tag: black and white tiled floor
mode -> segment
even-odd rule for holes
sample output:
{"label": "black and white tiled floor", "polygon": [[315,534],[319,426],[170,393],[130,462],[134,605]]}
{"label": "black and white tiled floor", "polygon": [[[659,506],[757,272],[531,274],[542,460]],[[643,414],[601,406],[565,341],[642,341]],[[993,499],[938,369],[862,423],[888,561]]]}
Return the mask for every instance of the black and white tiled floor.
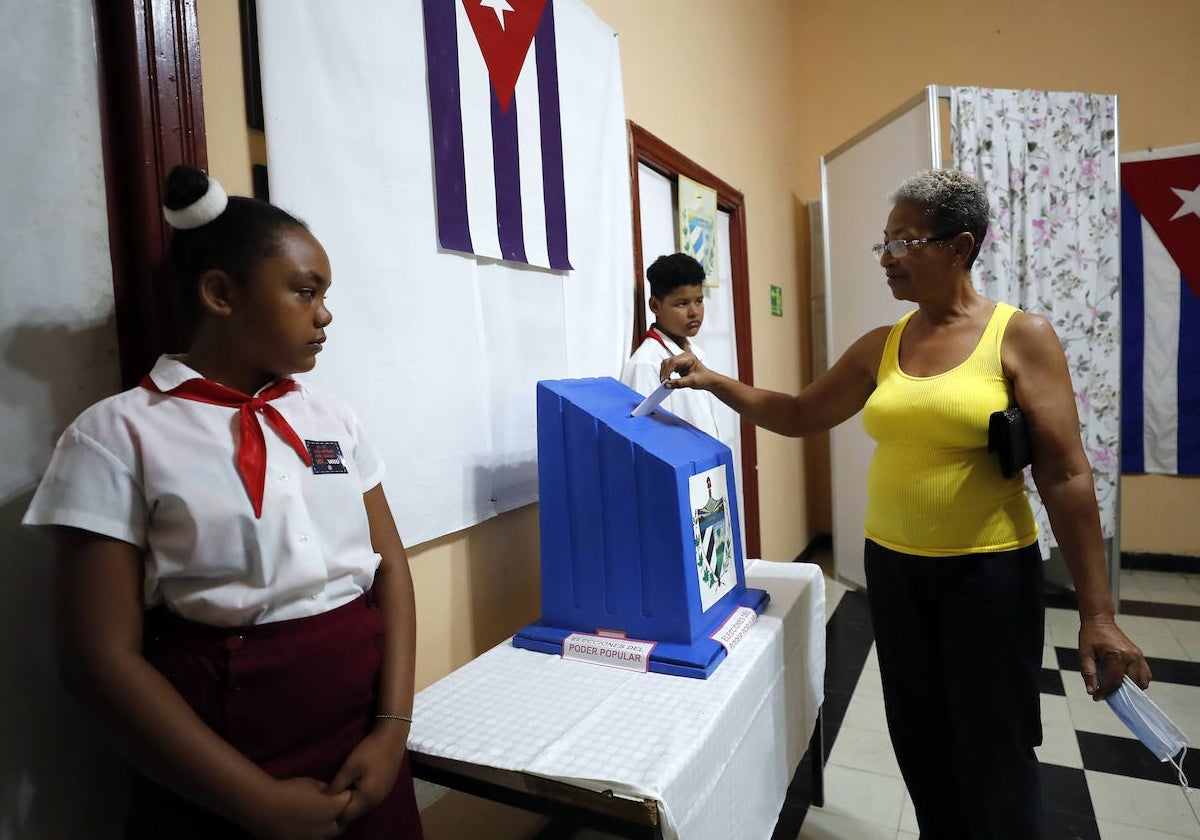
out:
{"label": "black and white tiled floor", "polygon": [[[1105,703],[1093,701],[1085,692],[1077,668],[1077,612],[1064,600],[1047,608],[1042,691],[1043,745],[1037,750],[1043,772],[1046,840],[1198,840],[1200,828],[1169,765],[1162,764],[1133,737]],[[827,578],[827,655],[824,720],[826,754],[824,807],[811,807],[811,756],[806,756],[795,777],[771,840],[914,840],[919,837],[915,817],[887,735],[879,673],[866,597]],[[1200,574],[1123,570],[1119,623],[1148,657],[1156,678],[1148,693],[1198,746],[1185,758],[1194,809],[1200,807],[1200,713]],[[571,835],[573,840],[607,840],[614,835],[583,829]]]}
{"label": "black and white tiled floor", "polygon": [[[1095,702],[1085,694],[1078,672],[1077,615],[1065,602],[1047,609],[1042,698],[1044,742],[1037,752],[1042,766],[1047,840],[1171,840],[1200,837],[1200,828],[1169,765],[1159,763],[1131,734],[1103,702]],[[775,834],[776,840],[897,840],[918,837],[916,821],[887,736],[878,669],[865,596],[828,581],[829,606],[825,720],[827,758],[825,807],[808,807],[806,769],[802,767]],[[1121,584],[1122,610],[1120,625],[1146,653],[1156,677],[1149,694],[1191,738],[1200,743],[1200,575],[1144,571],[1123,571]],[[1184,765],[1194,786],[1200,779],[1200,750],[1188,755]],[[1200,791],[1192,790],[1192,805],[1200,812]]]}

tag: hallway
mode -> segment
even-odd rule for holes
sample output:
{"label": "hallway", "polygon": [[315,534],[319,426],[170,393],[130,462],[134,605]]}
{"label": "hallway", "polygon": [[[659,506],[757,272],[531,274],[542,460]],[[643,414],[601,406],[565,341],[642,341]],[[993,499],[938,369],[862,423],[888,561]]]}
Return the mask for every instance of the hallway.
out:
{"label": "hallway", "polygon": [[[1046,837],[1055,840],[1168,840],[1200,837],[1200,825],[1192,815],[1170,765],[1161,763],[1135,739],[1105,703],[1096,703],[1087,696],[1078,673],[1077,616],[1065,597],[1048,602],[1042,676],[1043,745],[1036,751],[1043,766]],[[791,840],[797,821],[802,825],[797,840],[905,840],[918,837],[916,821],[887,736],[879,674],[866,596],[827,579],[828,641],[825,712],[827,762],[825,807],[807,807],[807,791],[793,790],[774,837]],[[1193,740],[1200,738],[1200,574],[1123,570],[1120,625],[1145,653],[1156,677],[1148,693]],[[1200,780],[1200,757],[1188,752],[1184,765],[1193,786]],[[1192,791],[1192,806],[1200,811],[1200,794]],[[795,776],[803,786],[807,767]]]}

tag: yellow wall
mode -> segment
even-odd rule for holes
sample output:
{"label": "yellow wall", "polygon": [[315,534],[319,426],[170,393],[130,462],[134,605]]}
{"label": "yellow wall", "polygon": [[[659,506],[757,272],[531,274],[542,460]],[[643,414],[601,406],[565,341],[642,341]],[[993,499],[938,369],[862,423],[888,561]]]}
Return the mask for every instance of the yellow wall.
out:
{"label": "yellow wall", "polygon": [[204,98],[206,141],[210,173],[219,179],[229,194],[252,196],[251,163],[264,163],[261,156],[253,153],[253,144],[247,128],[242,70],[238,4],[237,0],[197,0],[197,12],[201,41],[202,86]]}
{"label": "yellow wall", "polygon": [[[803,201],[819,195],[818,158],[930,83],[1106,92],[1120,95],[1120,142],[1123,150],[1200,141],[1200,111],[1194,107],[1200,84],[1200,3],[1192,0],[1065,2],[1061,0],[1002,0],[988,5],[938,0],[903,9],[871,0],[752,0],[591,0],[590,7],[620,34],[627,116],[745,193],[747,208],[755,378],[761,386],[795,392],[808,377],[808,221]],[[419,613],[418,686],[427,685],[538,616],[536,505],[411,550]],[[801,442],[758,434],[763,556],[781,561],[793,558],[816,531],[829,531],[828,468],[823,441],[812,442],[807,467]],[[211,169],[234,191],[250,192],[248,162],[261,144],[245,136],[235,0],[199,0],[206,119]],[[1126,478],[1123,489],[1123,549],[1141,551],[1200,554],[1200,479]],[[475,813],[446,805],[447,796],[428,815],[431,838],[461,836],[461,821]],[[499,837],[524,837],[532,823],[510,813],[489,823]],[[768,286],[784,287],[785,317],[770,316]],[[708,85],[706,107],[693,106],[701,82]]]}

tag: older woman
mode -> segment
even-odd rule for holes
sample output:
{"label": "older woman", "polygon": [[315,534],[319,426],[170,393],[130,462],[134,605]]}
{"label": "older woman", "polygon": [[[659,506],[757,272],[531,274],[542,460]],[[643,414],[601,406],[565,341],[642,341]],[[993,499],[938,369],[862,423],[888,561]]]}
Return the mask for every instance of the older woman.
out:
{"label": "older woman", "polygon": [[865,429],[878,443],[868,475],[865,566],[890,735],[925,840],[932,838],[1041,838],[1038,767],[1033,748],[1041,742],[1039,679],[1044,627],[1043,577],[1036,528],[1020,475],[1005,479],[987,446],[988,416],[1016,401],[1027,418],[1032,440],[1032,473],[1075,584],[1079,607],[1081,673],[1088,693],[1098,700],[1117,689],[1126,673],[1144,689],[1152,676],[1143,654],[1115,624],[1092,476],[1082,445],[1066,357],[1049,321],[982,297],[972,285],[970,272],[987,228],[988,204],[982,185],[959,171],[934,170],[911,177],[894,192],[882,243],[874,247],[893,295],[918,307],[892,326],[879,327],[860,337],[828,371],[796,396],[758,389],[712,372],[687,352],[662,363],[661,376],[673,386],[706,389],[757,425],[784,435],[799,436],[825,431],[862,410]]}

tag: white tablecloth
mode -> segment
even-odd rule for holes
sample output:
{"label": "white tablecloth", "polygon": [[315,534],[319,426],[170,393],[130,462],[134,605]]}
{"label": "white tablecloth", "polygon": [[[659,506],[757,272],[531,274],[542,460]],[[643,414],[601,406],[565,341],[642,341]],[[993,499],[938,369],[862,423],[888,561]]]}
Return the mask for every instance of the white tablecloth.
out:
{"label": "white tablecloth", "polygon": [[595,790],[658,801],[664,837],[691,840],[771,837],[788,785],[807,746],[823,696],[825,660],[824,579],[817,565],[749,560],[745,566],[747,586],[768,590],[772,601],[744,639],[707,680],[630,672],[516,648],[507,640],[417,694],[409,747],[421,753],[537,775]]}

